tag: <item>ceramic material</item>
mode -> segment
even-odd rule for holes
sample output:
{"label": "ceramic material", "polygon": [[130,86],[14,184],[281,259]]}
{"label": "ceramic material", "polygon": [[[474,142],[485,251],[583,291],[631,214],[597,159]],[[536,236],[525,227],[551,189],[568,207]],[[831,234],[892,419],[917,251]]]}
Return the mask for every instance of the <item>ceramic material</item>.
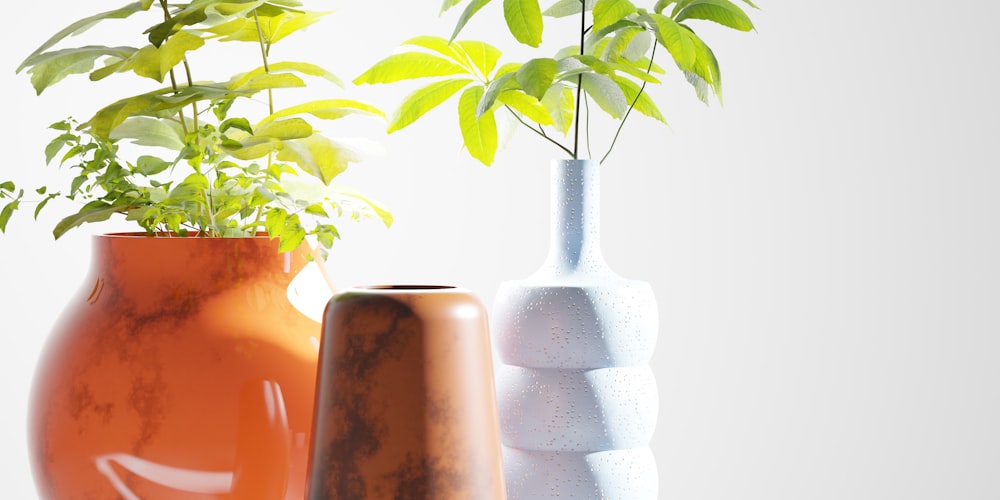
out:
{"label": "ceramic material", "polygon": [[543,266],[527,279],[502,283],[494,302],[492,330],[499,362],[497,377],[507,487],[510,499],[595,498],[657,499],[657,468],[649,444],[656,422],[658,403],[655,379],[648,364],[654,351],[658,327],[657,304],[648,283],[621,278],[606,265],[599,248],[599,163],[587,160],[553,161],[550,252]]}
{"label": "ceramic material", "polygon": [[320,326],[289,303],[289,283],[308,263],[305,250],[280,255],[276,243],[264,237],[235,239],[164,237],[125,234],[94,237],[91,273],[50,336],[37,367],[31,397],[29,440],[32,466],[41,499],[302,499],[304,491]]}
{"label": "ceramic material", "polygon": [[483,305],[466,290],[448,287],[391,287],[350,288],[331,299],[324,319],[307,499],[342,499],[498,500],[505,498],[498,423],[487,316]]}

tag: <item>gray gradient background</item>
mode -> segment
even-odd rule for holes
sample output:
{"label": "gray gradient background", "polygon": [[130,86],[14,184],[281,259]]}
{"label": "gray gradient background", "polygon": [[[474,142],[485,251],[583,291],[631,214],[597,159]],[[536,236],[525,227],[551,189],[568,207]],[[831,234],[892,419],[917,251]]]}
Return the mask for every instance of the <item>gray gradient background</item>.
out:
{"label": "gray gradient background", "polygon": [[[603,246],[608,262],[624,276],[651,282],[661,307],[661,333],[654,363],[662,406],[652,445],[659,464],[662,499],[789,500],[994,500],[1000,497],[1000,264],[997,138],[1000,35],[994,26],[1000,7],[985,1],[939,3],[884,0],[853,2],[759,0],[758,34],[733,34],[708,26],[701,31],[722,62],[727,106],[704,107],[676,76],[655,91],[672,126],[668,129],[641,117],[630,124],[603,173]],[[355,167],[342,178],[395,210],[395,227],[345,222],[330,267],[339,286],[378,283],[434,283],[466,286],[489,304],[500,281],[527,276],[541,263],[547,247],[547,162],[559,152],[520,130],[492,168],[481,167],[461,151],[452,103],[411,128],[386,137],[377,123],[355,120],[330,128],[331,136],[347,128],[383,143],[387,152]],[[88,235],[129,226],[85,227],[54,243],[49,233],[58,211],[50,210],[37,227],[18,217],[0,240],[0,374],[0,475],[4,498],[33,498],[24,434],[27,391],[35,360],[55,316],[83,279],[89,260]],[[86,14],[119,5],[113,0],[84,2],[19,2],[6,6],[0,53],[5,151],[2,179],[39,180],[47,124],[72,113],[84,118],[120,84],[64,83],[39,100],[15,66],[54,30]],[[413,34],[447,34],[456,15],[437,20],[438,0],[408,1],[336,2],[338,12],[299,40],[313,59],[350,78]],[[361,88],[352,93],[389,109],[405,87]],[[478,19],[466,33],[505,45],[500,24]],[[594,123],[595,143],[606,144],[608,127]],[[368,34],[357,28],[368,15]]]}

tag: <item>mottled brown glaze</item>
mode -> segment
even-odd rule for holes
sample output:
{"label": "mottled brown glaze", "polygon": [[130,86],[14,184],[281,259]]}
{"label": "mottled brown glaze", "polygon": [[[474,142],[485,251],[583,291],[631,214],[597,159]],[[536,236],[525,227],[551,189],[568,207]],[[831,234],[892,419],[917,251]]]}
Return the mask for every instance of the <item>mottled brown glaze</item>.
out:
{"label": "mottled brown glaze", "polygon": [[324,320],[309,471],[308,499],[413,499],[468,500],[505,498],[498,422],[486,312],[480,302],[465,290],[446,287],[376,287],[351,289],[338,294],[327,306]]}
{"label": "mottled brown glaze", "polygon": [[319,325],[294,308],[286,298],[290,281],[308,263],[305,250],[282,255],[277,253],[277,243],[264,237],[231,239],[107,235],[94,237],[91,273],[47,340],[33,383],[29,429],[29,446],[38,491],[43,499],[126,499],[125,490],[142,499],[299,499],[303,498],[313,404]]}

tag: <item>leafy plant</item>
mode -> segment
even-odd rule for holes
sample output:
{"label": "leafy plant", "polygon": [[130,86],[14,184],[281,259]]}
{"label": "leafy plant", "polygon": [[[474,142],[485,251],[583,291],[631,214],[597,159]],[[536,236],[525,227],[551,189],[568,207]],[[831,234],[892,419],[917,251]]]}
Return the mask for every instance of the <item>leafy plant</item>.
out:
{"label": "leafy plant", "polygon": [[[382,59],[353,81],[357,84],[384,84],[414,79],[433,78],[434,82],[415,91],[403,100],[388,124],[389,133],[405,128],[458,93],[458,116],[463,142],[470,155],[486,165],[493,163],[498,146],[496,112],[508,112],[524,126],[574,159],[581,158],[581,114],[581,101],[586,111],[591,101],[620,124],[601,162],[607,158],[633,110],[665,124],[665,118],[645,87],[658,83],[665,70],[656,63],[657,49],[663,47],[706,105],[712,93],[721,100],[721,75],[715,54],[687,23],[704,19],[742,32],[755,29],[744,9],[729,0],[658,0],[649,8],[640,8],[629,0],[557,0],[543,11],[538,0],[502,0],[503,15],[509,32],[518,43],[539,49],[548,19],[577,19],[579,40],[550,56],[499,65],[500,49],[481,41],[455,40],[469,21],[492,0],[444,0],[441,12],[466,4],[449,39],[422,35],[403,42],[403,51]],[[564,144],[559,137],[568,138],[572,129],[572,143]],[[741,1],[756,9],[750,0]],[[589,125],[586,140],[589,149]]]}
{"label": "leafy plant", "polygon": [[[166,87],[114,100],[81,124],[69,118],[51,125],[57,137],[45,148],[46,159],[74,172],[68,186],[57,190],[47,186],[38,188],[34,217],[54,198],[67,199],[81,206],[78,211],[62,219],[53,230],[55,238],[84,223],[104,221],[119,213],[151,234],[170,233],[220,237],[249,236],[265,229],[272,238],[280,238],[280,251],[295,249],[308,235],[314,235],[325,252],[340,235],[330,219],[346,215],[356,219],[375,217],[389,227],[392,215],[361,194],[332,182],[352,163],[360,160],[361,152],[347,142],[328,138],[314,125],[316,120],[335,120],[355,114],[386,118],[376,107],[353,100],[336,98],[313,100],[278,109],[274,90],[306,87],[306,78],[342,84],[335,75],[315,64],[299,61],[272,61],[271,50],[277,42],[315,23],[327,13],[302,10],[299,0],[197,0],[179,5],[162,0],[142,0],[82,19],[56,33],[23,61],[17,72],[27,70],[38,95],[71,74],[87,74],[94,82],[122,73],[150,79]],[[59,49],[54,46],[107,20],[119,20],[141,14],[153,17],[138,47],[91,45]],[[246,71],[221,81],[197,81],[189,56],[213,44],[238,42],[250,64]],[[25,191],[9,181],[0,183],[0,200],[7,200],[0,212],[0,231],[5,231],[11,215],[25,203]]]}

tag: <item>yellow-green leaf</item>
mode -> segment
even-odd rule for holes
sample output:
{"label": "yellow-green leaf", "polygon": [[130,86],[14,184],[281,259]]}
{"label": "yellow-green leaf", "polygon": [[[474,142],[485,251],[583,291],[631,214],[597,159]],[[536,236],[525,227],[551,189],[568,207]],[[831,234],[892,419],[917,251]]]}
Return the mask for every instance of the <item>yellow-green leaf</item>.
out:
{"label": "yellow-green leaf", "polygon": [[565,136],[570,129],[573,122],[575,106],[574,93],[570,88],[561,83],[557,83],[551,87],[546,93],[541,102],[546,108],[553,120],[553,126]]}
{"label": "yellow-green leaf", "polygon": [[516,72],[516,79],[521,88],[529,95],[539,99],[542,97],[551,85],[557,72],[558,64],[556,60],[551,58],[538,58],[530,60],[522,65]]}
{"label": "yellow-green leaf", "polygon": [[451,36],[451,40],[454,40],[473,16],[487,4],[492,0],[472,0],[463,11],[458,20]]}
{"label": "yellow-green leaf", "polygon": [[433,83],[415,91],[405,98],[403,102],[394,114],[390,121],[387,132],[391,133],[406,127],[431,110],[445,101],[473,81],[469,79],[451,79]]}
{"label": "yellow-green leaf", "polygon": [[477,118],[477,108],[485,90],[482,86],[476,85],[465,90],[460,97],[458,107],[460,128],[465,146],[471,156],[488,166],[493,163],[498,144],[498,136],[494,112],[490,109]]}
{"label": "yellow-green leaf", "polygon": [[593,73],[582,74],[581,85],[583,89],[599,106],[603,110],[614,118],[619,120],[623,117],[628,105],[623,91],[606,75]]}
{"label": "yellow-green leaf", "polygon": [[353,150],[342,146],[330,139],[319,135],[314,135],[309,137],[284,142],[284,146],[277,155],[278,160],[292,162],[298,165],[302,170],[319,179],[325,184],[329,184],[334,178],[345,171],[348,167],[350,162],[356,162],[361,160]]}
{"label": "yellow-green leaf", "polygon": [[[543,12],[543,15],[557,18],[580,14],[581,10],[581,4],[580,0],[560,0]],[[588,12],[594,8],[594,0],[586,0],[583,6]]]}
{"label": "yellow-green leaf", "polygon": [[467,73],[472,71],[471,62],[461,47],[443,38],[434,36],[417,36],[402,43],[402,45],[409,45],[424,48],[435,52],[466,68]]}
{"label": "yellow-green leaf", "polygon": [[504,0],[504,15],[508,28],[517,41],[532,47],[538,47],[542,41],[543,23],[542,15],[538,0]]}
{"label": "yellow-green leaf", "polygon": [[108,56],[114,60],[126,59],[135,53],[137,49],[130,47],[85,46],[77,48],[60,50],[38,54],[25,64],[31,77],[31,83],[37,94],[41,94],[44,90],[72,74],[86,73],[92,70],[97,59]]}
{"label": "yellow-green leaf", "polygon": [[171,69],[183,60],[187,52],[198,48],[204,45],[204,40],[200,37],[184,31],[179,31],[167,39],[158,48],[151,45],[145,46],[132,56],[131,61],[128,65],[137,75],[153,79],[158,82],[162,82]]}
{"label": "yellow-green leaf", "polygon": [[500,93],[497,99],[500,102],[510,107],[532,121],[541,125],[553,125],[554,121],[546,107],[536,98],[520,90],[512,89]]}
{"label": "yellow-green leaf", "polygon": [[690,32],[669,17],[659,14],[650,14],[649,16],[654,20],[656,31],[655,33],[658,40],[669,52],[675,61],[681,69],[688,70],[692,67],[697,56],[694,43],[689,35]]}
{"label": "yellow-green leaf", "polygon": [[597,0],[594,5],[593,12],[594,23],[592,29],[594,31],[598,31],[617,22],[627,16],[636,12],[636,7],[628,0]]}
{"label": "yellow-green leaf", "polygon": [[688,19],[699,19],[712,21],[737,30],[746,32],[754,29],[753,23],[742,9],[728,0],[695,0],[679,11],[678,15],[674,18],[678,23]]}
{"label": "yellow-green leaf", "polygon": [[467,69],[444,58],[429,54],[418,52],[406,52],[392,55],[378,62],[353,81],[357,85],[363,84],[390,83],[410,79],[429,77],[446,76],[469,73]]}
{"label": "yellow-green leaf", "polygon": [[313,127],[302,118],[290,118],[281,120],[271,121],[265,124],[259,125],[254,132],[254,136],[271,138],[283,141],[308,137],[313,134]]}
{"label": "yellow-green leaf", "polygon": [[384,112],[375,107],[355,100],[341,99],[324,99],[311,101],[279,110],[265,118],[257,125],[258,127],[277,119],[296,115],[309,114],[321,119],[334,120],[352,114],[365,114],[385,118]]}
{"label": "yellow-green leaf", "polygon": [[464,51],[471,61],[484,77],[488,78],[494,69],[501,55],[501,51],[495,47],[484,42],[467,40],[454,42]]}
{"label": "yellow-green leaf", "polygon": [[629,105],[634,105],[635,110],[647,116],[663,123],[668,124],[653,100],[649,96],[646,92],[642,91],[640,86],[634,82],[623,77],[617,76],[611,76],[612,80],[616,83],[623,92]]}

